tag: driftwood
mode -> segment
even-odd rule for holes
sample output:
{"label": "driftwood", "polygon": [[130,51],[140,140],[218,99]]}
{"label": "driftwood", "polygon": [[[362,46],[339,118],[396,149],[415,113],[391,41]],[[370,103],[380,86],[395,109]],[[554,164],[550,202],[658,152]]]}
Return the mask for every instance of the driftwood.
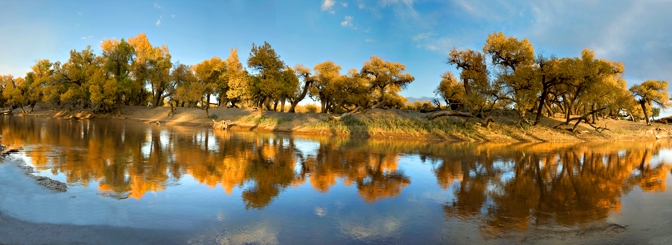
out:
{"label": "driftwood", "polygon": [[9,115],[13,114],[12,113],[12,110],[11,109],[8,109],[0,111],[0,114]]}
{"label": "driftwood", "polygon": [[1,156],[4,157],[10,154],[15,153],[20,151],[17,149],[6,149],[4,146],[0,149],[2,149],[2,153],[0,153]]}
{"label": "driftwood", "polygon": [[[428,116],[428,120],[433,120],[440,117],[451,116],[460,117],[464,117],[468,119],[465,122],[464,126],[467,126],[468,122],[473,118],[480,118],[470,113],[457,111],[439,111]],[[489,116],[483,119],[485,121],[482,125],[487,128],[491,122],[494,122],[494,119]]]}
{"label": "driftwood", "polygon": [[233,123],[229,120],[223,120],[219,122],[218,122],[213,119],[213,128],[218,129],[228,130],[230,127],[235,125],[235,123]]}
{"label": "driftwood", "polygon": [[362,107],[360,106],[356,107],[356,108],[349,112],[344,113],[339,116],[333,116],[328,119],[331,121],[338,121],[348,116],[349,116],[363,112],[362,111]]}
{"label": "driftwood", "polygon": [[572,121],[577,120],[576,124],[572,128],[571,132],[576,132],[576,130],[578,126],[582,121],[592,127],[598,132],[601,133],[606,130],[610,130],[607,128],[605,123],[605,127],[602,127],[596,126],[589,122],[588,116],[590,116],[600,111],[608,109],[605,107],[603,108],[597,109],[590,112],[580,117],[570,119],[552,128],[556,129],[563,125],[567,125]]}

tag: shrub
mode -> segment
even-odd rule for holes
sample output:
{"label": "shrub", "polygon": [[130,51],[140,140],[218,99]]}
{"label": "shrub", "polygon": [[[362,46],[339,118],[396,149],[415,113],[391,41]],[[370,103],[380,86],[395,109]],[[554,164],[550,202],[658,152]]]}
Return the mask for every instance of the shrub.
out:
{"label": "shrub", "polygon": [[317,107],[317,106],[313,104],[310,104],[305,106],[306,111],[310,113],[317,113],[318,108]]}

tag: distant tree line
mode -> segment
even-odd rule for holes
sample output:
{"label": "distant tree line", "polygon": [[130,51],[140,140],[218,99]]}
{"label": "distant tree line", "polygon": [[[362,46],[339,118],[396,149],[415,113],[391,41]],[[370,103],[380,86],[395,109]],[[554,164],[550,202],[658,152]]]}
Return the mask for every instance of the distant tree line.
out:
{"label": "distant tree line", "polygon": [[[342,74],[340,65],[327,61],[315,65],[312,69],[300,64],[288,66],[268,43],[258,46],[253,43],[245,70],[238,57],[237,49],[233,48],[226,60],[216,57],[191,66],[172,62],[168,46],[151,46],[145,34],[141,34],[126,40],[107,39],[101,43],[102,55],[94,54],[90,46],[80,51],[72,50],[68,61],[64,63],[39,60],[24,77],[0,76],[0,106],[20,107],[24,113],[34,109],[37,102],[41,101],[55,108],[86,108],[100,112],[120,114],[121,105],[188,107],[199,107],[205,110],[208,117],[212,98],[216,98],[215,104],[221,107],[257,107],[260,117],[264,109],[285,111],[286,103],[293,114],[297,105],[308,96],[320,102],[320,112],[335,114],[379,108],[426,109],[426,105],[412,104],[398,93],[416,79],[406,72],[405,65],[373,56],[358,70],[353,68]],[[571,115],[589,115],[594,123],[600,116],[627,116],[649,120],[654,103],[664,109],[670,106],[666,81],[647,81],[627,89],[622,75],[625,68],[622,63],[595,58],[594,51],[584,50],[579,58],[560,58],[535,55],[530,41],[504,36],[501,32],[489,35],[482,53],[474,50],[451,50],[447,63],[455,66],[460,72],[459,77],[450,72],[445,72],[435,92],[450,108],[482,118],[494,109],[513,108],[519,115],[519,126],[524,123],[537,124],[543,114],[564,113],[567,123],[575,119]],[[528,113],[536,115],[533,123],[526,119]],[[487,57],[491,58],[491,68],[486,62]],[[440,108],[439,100],[432,101]]]}

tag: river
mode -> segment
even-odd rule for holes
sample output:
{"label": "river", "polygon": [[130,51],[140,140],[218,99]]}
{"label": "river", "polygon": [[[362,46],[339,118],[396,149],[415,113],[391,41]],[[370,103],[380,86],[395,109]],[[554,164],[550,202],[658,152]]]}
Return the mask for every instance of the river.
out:
{"label": "river", "polygon": [[[672,193],[666,189],[672,182],[669,162],[672,158],[672,141],[565,143],[461,143],[293,136],[287,135],[220,131],[207,128],[158,125],[113,119],[75,120],[4,116],[0,120],[1,144],[23,150],[0,163],[0,243],[41,243],[45,241],[91,243],[210,244],[380,244],[564,243],[589,244],[639,243],[672,244]],[[20,174],[13,163],[22,161],[39,169],[37,174],[68,183],[68,191],[63,193],[46,190]],[[31,234],[46,239],[29,238]]]}

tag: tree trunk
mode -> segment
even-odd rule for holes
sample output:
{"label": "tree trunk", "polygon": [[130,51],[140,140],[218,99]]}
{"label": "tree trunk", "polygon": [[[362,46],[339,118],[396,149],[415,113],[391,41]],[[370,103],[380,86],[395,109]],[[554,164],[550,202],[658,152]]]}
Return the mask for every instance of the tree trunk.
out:
{"label": "tree trunk", "polygon": [[227,100],[226,95],[225,93],[221,93],[220,95],[219,102],[219,106],[221,107],[226,105],[227,104]]}
{"label": "tree trunk", "polygon": [[258,118],[261,118],[263,113],[263,102],[261,102],[260,104],[259,102],[258,111]]}
{"label": "tree trunk", "polygon": [[374,105],[370,108],[375,109],[381,107],[385,105],[387,101],[385,97],[383,97],[383,99],[375,105]]}
{"label": "tree trunk", "polygon": [[545,88],[540,97],[536,118],[534,124],[535,125],[536,125],[540,122],[543,110],[543,108],[546,103],[546,98],[548,94],[547,89],[546,90]]}
{"label": "tree trunk", "polygon": [[639,101],[643,111],[647,126],[648,125],[650,125],[650,121],[647,113],[646,105],[646,101],[642,100]]}
{"label": "tree trunk", "polygon": [[281,112],[285,112],[285,103],[286,99],[282,99],[281,102]]}
{"label": "tree trunk", "polygon": [[161,91],[157,91],[157,92],[154,96],[153,103],[152,107],[155,108],[159,106],[161,102],[162,97],[162,93]]}
{"label": "tree trunk", "polygon": [[295,101],[297,102],[290,102],[290,107],[288,113],[295,113],[295,107],[298,105],[299,101]]}
{"label": "tree trunk", "polygon": [[144,106],[144,98],[143,93],[144,95],[144,89],[141,88],[140,90],[139,99],[140,100],[139,103],[140,106]]}
{"label": "tree trunk", "polygon": [[208,94],[206,94],[206,101],[205,105],[206,115],[207,118],[210,118],[209,114],[209,110],[207,109],[209,109],[210,99],[210,95]]}
{"label": "tree trunk", "polygon": [[548,103],[544,103],[544,105],[547,111],[549,117],[553,116],[554,114],[553,110],[551,108]]}
{"label": "tree trunk", "polygon": [[37,102],[38,101],[34,101],[31,103],[31,107],[30,112],[34,111],[34,108]]}
{"label": "tree trunk", "polygon": [[121,95],[119,94],[117,94],[117,112],[118,112],[117,116],[121,116],[121,112],[120,110],[122,101],[121,103]]}
{"label": "tree trunk", "polygon": [[320,113],[326,113],[326,103],[328,102],[324,101],[327,99],[321,94],[319,95],[321,107],[320,108]]}
{"label": "tree trunk", "polygon": [[306,81],[304,84],[303,90],[300,96],[299,97],[292,100],[290,100],[290,108],[288,112],[291,113],[295,113],[295,108],[298,104],[298,103],[304,99],[307,94],[309,88],[312,83],[312,81]]}

